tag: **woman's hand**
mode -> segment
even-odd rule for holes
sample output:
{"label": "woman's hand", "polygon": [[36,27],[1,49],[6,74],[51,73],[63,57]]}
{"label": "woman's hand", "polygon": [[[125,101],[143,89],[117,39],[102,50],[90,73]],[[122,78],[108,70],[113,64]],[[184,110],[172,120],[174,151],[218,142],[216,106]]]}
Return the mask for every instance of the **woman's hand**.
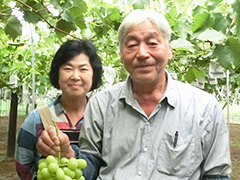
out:
{"label": "woman's hand", "polygon": [[50,126],[42,132],[38,140],[37,145],[37,150],[44,156],[52,155],[56,157],[58,157],[58,153],[60,149],[61,151],[61,157],[63,157],[70,158],[75,156],[74,150],[71,148],[70,143],[68,136],[64,133],[60,131],[58,131],[58,137],[56,131],[56,130],[54,126]]}

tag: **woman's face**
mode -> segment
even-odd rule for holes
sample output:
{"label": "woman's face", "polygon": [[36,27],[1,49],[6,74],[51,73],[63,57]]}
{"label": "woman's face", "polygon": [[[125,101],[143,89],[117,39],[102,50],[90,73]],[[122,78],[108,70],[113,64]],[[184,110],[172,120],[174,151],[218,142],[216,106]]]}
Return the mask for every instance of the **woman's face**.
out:
{"label": "woman's face", "polygon": [[59,72],[59,78],[58,82],[63,95],[72,96],[86,96],[86,93],[91,89],[93,81],[93,70],[88,56],[82,53],[81,53],[70,60],[61,66],[60,65]]}

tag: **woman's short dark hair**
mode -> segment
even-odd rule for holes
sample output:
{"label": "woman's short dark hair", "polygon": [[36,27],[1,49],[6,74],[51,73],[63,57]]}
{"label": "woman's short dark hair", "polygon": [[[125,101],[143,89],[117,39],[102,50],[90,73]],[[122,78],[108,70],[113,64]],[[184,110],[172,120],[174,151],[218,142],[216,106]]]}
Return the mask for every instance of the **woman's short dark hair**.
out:
{"label": "woman's short dark hair", "polygon": [[49,75],[51,83],[55,88],[60,89],[58,82],[59,78],[59,68],[64,64],[75,57],[82,53],[89,57],[90,63],[92,67],[93,71],[93,82],[92,86],[90,90],[91,91],[99,87],[102,83],[102,78],[101,80],[102,74],[102,67],[101,58],[98,56],[96,48],[92,42],[88,40],[68,40],[64,43],[63,43],[56,53],[53,59],[50,70]]}

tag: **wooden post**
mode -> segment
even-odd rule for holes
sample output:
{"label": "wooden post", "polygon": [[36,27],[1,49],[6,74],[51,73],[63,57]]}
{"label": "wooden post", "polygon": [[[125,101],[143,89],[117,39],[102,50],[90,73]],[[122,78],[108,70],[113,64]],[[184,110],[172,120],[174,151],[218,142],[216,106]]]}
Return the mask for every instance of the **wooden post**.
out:
{"label": "wooden post", "polygon": [[10,157],[14,157],[15,150],[16,138],[16,131],[17,117],[17,113],[18,99],[17,94],[13,93],[12,92],[11,99],[12,97],[11,101],[10,114],[9,122],[8,139],[7,156]]}

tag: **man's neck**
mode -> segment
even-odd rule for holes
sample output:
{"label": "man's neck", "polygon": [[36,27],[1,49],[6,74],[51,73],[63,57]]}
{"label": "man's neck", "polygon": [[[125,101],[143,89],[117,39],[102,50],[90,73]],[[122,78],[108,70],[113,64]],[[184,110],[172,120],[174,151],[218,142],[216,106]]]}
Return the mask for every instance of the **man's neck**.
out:
{"label": "man's neck", "polygon": [[134,82],[133,85],[133,93],[135,98],[138,102],[141,107],[148,116],[150,115],[153,110],[154,110],[158,103],[161,99],[165,91],[167,84],[167,77],[165,76],[162,80],[157,83],[153,84],[145,84],[134,86]]}

